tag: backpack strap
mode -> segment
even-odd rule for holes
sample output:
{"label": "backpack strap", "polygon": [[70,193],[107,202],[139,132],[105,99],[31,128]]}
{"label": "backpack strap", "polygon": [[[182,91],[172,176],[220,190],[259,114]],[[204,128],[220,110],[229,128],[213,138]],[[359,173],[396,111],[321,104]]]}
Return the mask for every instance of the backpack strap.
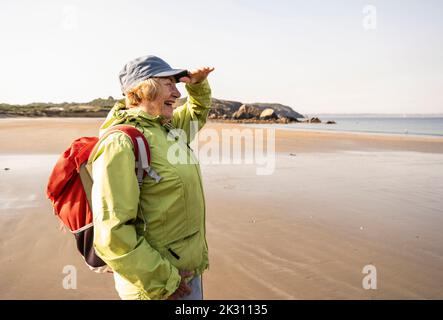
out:
{"label": "backpack strap", "polygon": [[[139,188],[141,188],[143,182],[143,178],[147,175],[154,179],[157,183],[163,178],[159,176],[151,166],[151,157],[149,145],[143,133],[142,133],[137,129],[133,126],[129,125],[117,125],[108,129],[100,138],[101,142],[102,141],[111,134],[115,132],[122,132],[131,139],[134,150],[134,153],[136,161],[136,174],[138,182]],[[144,233],[147,229],[147,223],[146,219],[141,210],[140,201],[138,207],[138,215],[140,215],[144,223]],[[99,142],[95,145],[98,146]]]}
{"label": "backpack strap", "polygon": [[[152,178],[158,183],[162,179],[155,171],[151,166],[151,162],[149,146],[145,137],[142,135],[140,136],[136,136],[135,139],[134,144],[137,144],[138,150],[138,161],[136,161],[137,172],[137,176],[140,187],[143,178],[146,174]],[[137,158],[137,152],[136,155]]]}
{"label": "backpack strap", "polygon": [[109,136],[111,134],[118,131],[123,133],[131,139],[134,148],[134,152],[136,161],[136,174],[139,186],[141,187],[143,180],[143,178],[147,175],[154,179],[158,183],[162,177],[157,174],[155,170],[151,166],[151,157],[149,145],[144,135],[137,129],[133,126],[129,125],[116,125],[107,130],[100,138],[102,140]]}

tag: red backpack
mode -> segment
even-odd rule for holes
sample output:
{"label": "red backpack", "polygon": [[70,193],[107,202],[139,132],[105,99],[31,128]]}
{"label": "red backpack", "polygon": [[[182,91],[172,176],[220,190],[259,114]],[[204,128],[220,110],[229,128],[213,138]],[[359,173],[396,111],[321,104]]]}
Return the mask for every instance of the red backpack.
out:
{"label": "red backpack", "polygon": [[150,166],[151,160],[148,142],[142,133],[134,127],[129,125],[117,125],[109,129],[101,138],[95,137],[82,137],[75,140],[59,158],[50,175],[47,187],[47,197],[51,202],[54,209],[54,214],[58,216],[62,222],[74,235],[77,243],[77,247],[90,269],[97,272],[105,272],[110,271],[105,262],[96,255],[93,245],[93,218],[91,202],[92,176],[90,169],[86,167],[89,158],[101,141],[111,134],[117,131],[124,133],[132,140],[136,162],[136,173],[140,188],[143,179],[146,174],[154,178],[157,182],[161,179]]}

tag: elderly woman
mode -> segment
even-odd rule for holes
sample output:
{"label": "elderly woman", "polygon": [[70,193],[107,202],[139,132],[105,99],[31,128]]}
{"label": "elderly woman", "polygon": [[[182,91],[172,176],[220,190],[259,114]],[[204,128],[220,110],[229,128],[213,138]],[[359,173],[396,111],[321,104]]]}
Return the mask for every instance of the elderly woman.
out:
{"label": "elderly woman", "polygon": [[[103,139],[91,159],[94,184],[92,191],[92,207],[94,214],[94,247],[97,254],[113,271],[116,289],[121,299],[203,299],[201,275],[208,266],[208,250],[205,234],[205,204],[200,169],[197,162],[171,163],[168,158],[168,151],[177,141],[168,137],[168,133],[175,128],[183,130],[188,139],[192,139],[191,122],[197,123],[198,130],[205,124],[211,102],[211,91],[206,77],[215,69],[206,67],[192,71],[173,69],[163,60],[155,56],[145,56],[127,63],[120,73],[120,83],[127,101],[115,105],[101,127],[101,134],[113,125],[126,124],[134,126],[142,132],[149,143],[151,155],[151,166],[162,179],[158,181],[150,176],[145,177],[140,188],[135,173],[135,159],[131,139],[121,132],[116,132]],[[176,87],[176,82],[185,82],[188,95],[186,103],[174,110],[173,105],[180,94]],[[181,144],[182,151],[189,157],[196,159],[187,144]]]}

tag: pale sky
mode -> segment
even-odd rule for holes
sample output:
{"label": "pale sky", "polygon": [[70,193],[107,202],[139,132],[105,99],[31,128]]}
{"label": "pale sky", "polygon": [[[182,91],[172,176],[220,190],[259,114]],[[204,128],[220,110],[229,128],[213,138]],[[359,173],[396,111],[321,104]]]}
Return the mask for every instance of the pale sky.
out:
{"label": "pale sky", "polygon": [[248,103],[257,102],[273,102],[288,105],[300,113],[443,113],[443,1],[435,0],[410,1],[392,0],[376,1],[344,0],[284,1],[222,0],[114,1],[36,0],[30,1],[0,1],[0,103],[61,102],[84,102],[100,97],[121,97],[117,74],[126,62],[140,56],[152,54],[162,57],[174,68],[193,68],[201,66],[213,66],[217,69],[209,76],[214,97]]}

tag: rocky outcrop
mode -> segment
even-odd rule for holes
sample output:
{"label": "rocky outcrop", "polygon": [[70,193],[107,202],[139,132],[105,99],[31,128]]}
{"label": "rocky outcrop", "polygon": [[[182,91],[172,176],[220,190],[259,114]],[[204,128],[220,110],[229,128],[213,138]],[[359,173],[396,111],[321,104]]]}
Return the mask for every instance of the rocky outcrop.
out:
{"label": "rocky outcrop", "polygon": [[256,108],[261,111],[263,111],[268,108],[273,109],[279,118],[281,117],[285,117],[289,119],[305,118],[304,117],[304,116],[297,112],[292,109],[291,107],[279,104],[271,103],[255,103],[251,104],[247,104],[249,105]]}
{"label": "rocky outcrop", "polygon": [[321,120],[317,117],[313,117],[308,119],[302,121],[302,122],[309,123],[321,123]]}
{"label": "rocky outcrop", "polygon": [[295,111],[290,107],[279,104],[267,104],[263,103],[243,104],[239,102],[216,99],[213,99],[209,115],[210,119],[219,120],[229,120],[238,122],[255,123],[269,122],[284,123],[299,122],[296,118],[304,118],[303,116]]}
{"label": "rocky outcrop", "polygon": [[256,119],[260,117],[261,112],[257,108],[250,106],[246,105],[242,105],[237,111],[232,114],[232,119],[242,120],[245,119]]}
{"label": "rocky outcrop", "polygon": [[[209,112],[209,118],[216,120],[232,120],[239,121],[250,120],[265,121],[264,119],[260,119],[260,116],[263,111],[267,109],[273,109],[277,117],[272,119],[276,121],[282,119],[287,119],[288,122],[297,122],[297,118],[303,118],[305,117],[288,106],[272,103],[257,103],[247,104],[235,101],[225,100],[213,98],[210,111]],[[176,106],[182,105],[186,102],[186,98],[177,99]]]}
{"label": "rocky outcrop", "polygon": [[260,115],[259,118],[262,120],[269,120],[274,119],[274,120],[278,119],[278,117],[274,109],[268,108],[264,110],[263,110]]}

